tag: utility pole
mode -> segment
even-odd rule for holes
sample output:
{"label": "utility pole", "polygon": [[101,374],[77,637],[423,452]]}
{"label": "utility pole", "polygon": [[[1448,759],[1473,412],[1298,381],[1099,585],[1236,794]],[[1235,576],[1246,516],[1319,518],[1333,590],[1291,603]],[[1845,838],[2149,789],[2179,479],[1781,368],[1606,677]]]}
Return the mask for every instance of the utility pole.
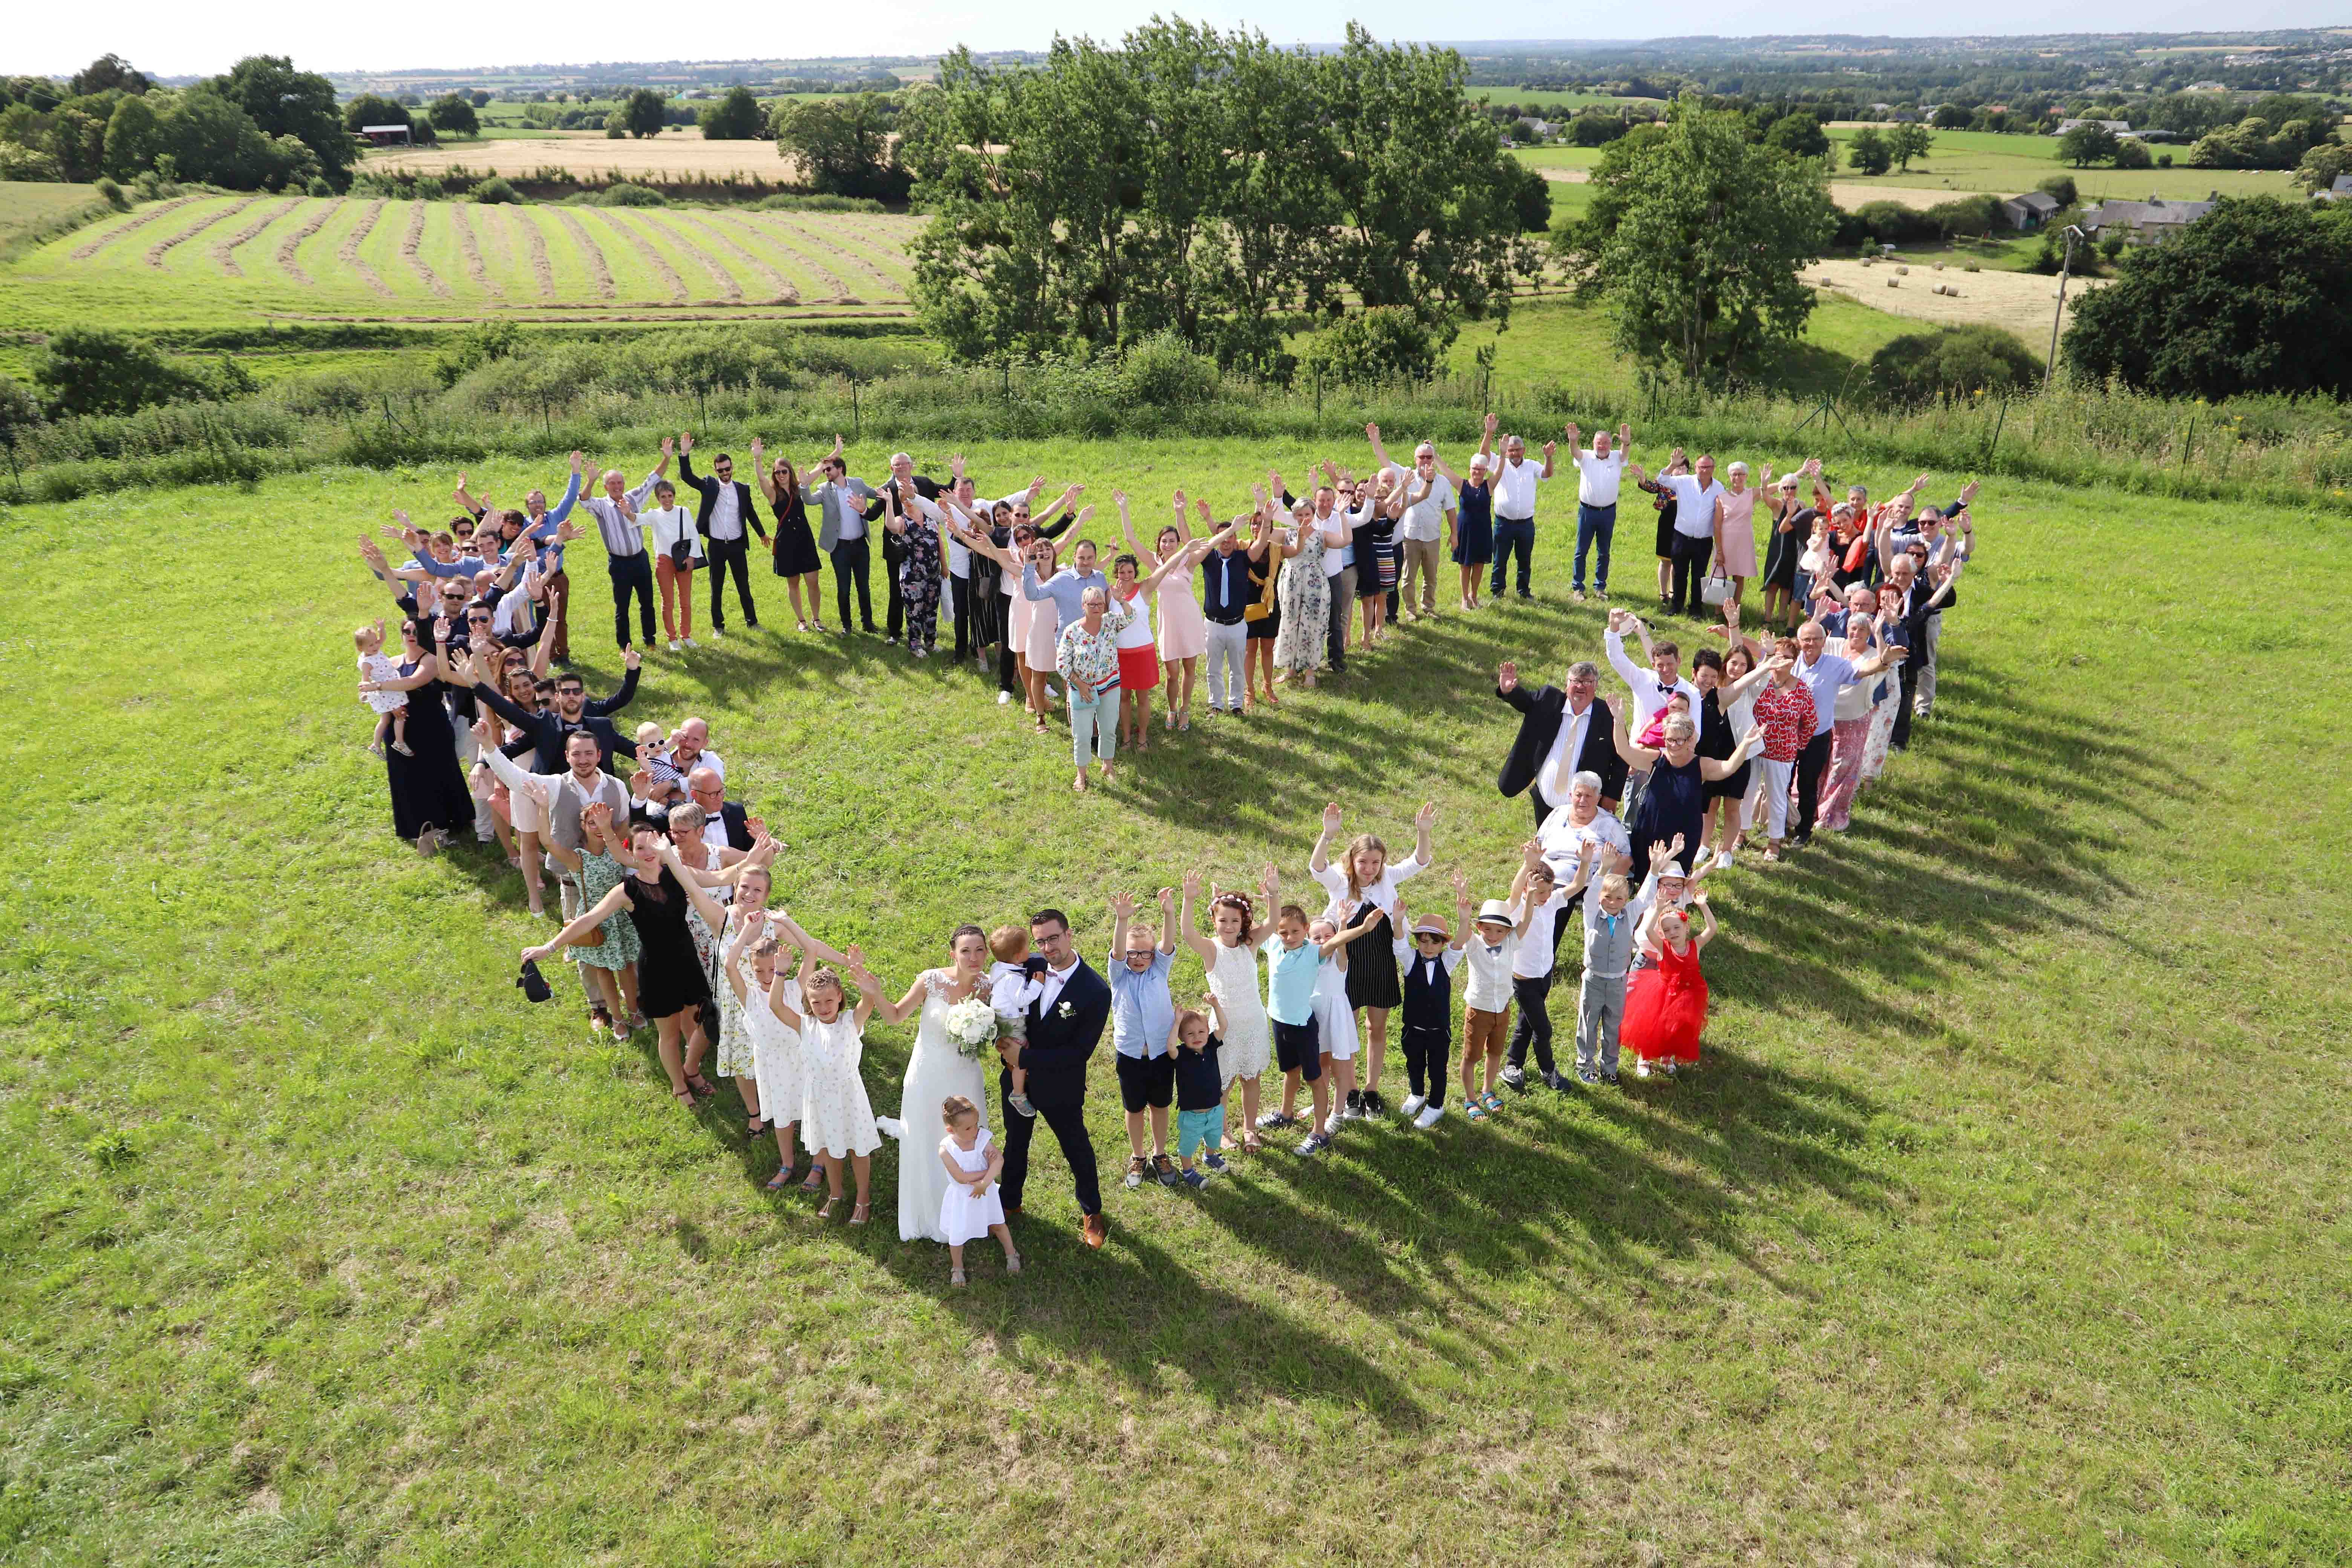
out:
{"label": "utility pole", "polygon": [[2054,364],[2063,319],[2066,289],[2071,273],[2072,255],[2076,238],[2087,240],[2087,237],[2077,226],[2068,225],[2064,231],[2066,241],[2058,289],[2049,353],[2045,369],[2045,392],[2049,390],[2054,376]]}

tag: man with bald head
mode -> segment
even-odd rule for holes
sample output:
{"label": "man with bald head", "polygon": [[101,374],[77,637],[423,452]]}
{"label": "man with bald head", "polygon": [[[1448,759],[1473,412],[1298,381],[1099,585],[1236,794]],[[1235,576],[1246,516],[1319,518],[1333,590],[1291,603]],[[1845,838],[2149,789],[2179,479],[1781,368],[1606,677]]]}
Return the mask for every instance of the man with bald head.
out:
{"label": "man with bald head", "polygon": [[[617,469],[603,476],[600,493],[584,496],[579,504],[593,517],[605,551],[614,597],[616,647],[630,649],[628,611],[631,595],[637,597],[642,637],[647,645],[655,641],[654,579],[642,528],[637,521],[637,508],[662,471],[659,465],[634,495],[625,490]],[[575,476],[579,474],[583,456],[576,451],[571,455]]]}
{"label": "man with bald head", "polygon": [[[907,549],[896,534],[887,530],[883,533],[883,553],[887,595],[886,634],[887,640],[901,641],[905,610],[898,571]],[[888,507],[887,496],[900,481],[912,486],[916,493],[924,502],[936,502],[942,489],[935,480],[915,473],[912,456],[902,451],[892,454],[889,460],[891,482],[885,485],[885,507]]]}
{"label": "man with bald head", "polygon": [[[1494,554],[1489,592],[1499,601],[1505,592],[1507,567],[1517,551],[1516,587],[1522,600],[1530,598],[1531,559],[1535,538],[1535,517],[1538,482],[1552,477],[1557,442],[1547,441],[1542,448],[1543,461],[1539,468],[1528,459],[1524,438],[1513,434],[1504,437],[1494,481]],[[1479,452],[1488,452],[1498,425],[1495,416],[1487,415]]]}

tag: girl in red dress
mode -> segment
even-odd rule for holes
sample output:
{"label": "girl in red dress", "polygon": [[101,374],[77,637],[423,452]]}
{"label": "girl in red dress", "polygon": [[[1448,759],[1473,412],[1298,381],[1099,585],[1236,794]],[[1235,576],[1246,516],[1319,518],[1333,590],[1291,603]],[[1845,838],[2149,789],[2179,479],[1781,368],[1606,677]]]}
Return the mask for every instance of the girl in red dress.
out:
{"label": "girl in red dress", "polygon": [[1709,991],[1700,968],[1699,952],[1717,929],[1705,893],[1692,900],[1705,923],[1694,933],[1687,913],[1664,906],[1654,910],[1641,941],[1644,949],[1657,952],[1658,967],[1638,971],[1627,995],[1620,1034],[1622,1046],[1636,1057],[1636,1077],[1650,1078],[1653,1062],[1663,1060],[1664,1074],[1674,1076],[1679,1064],[1696,1064],[1706,1013]]}

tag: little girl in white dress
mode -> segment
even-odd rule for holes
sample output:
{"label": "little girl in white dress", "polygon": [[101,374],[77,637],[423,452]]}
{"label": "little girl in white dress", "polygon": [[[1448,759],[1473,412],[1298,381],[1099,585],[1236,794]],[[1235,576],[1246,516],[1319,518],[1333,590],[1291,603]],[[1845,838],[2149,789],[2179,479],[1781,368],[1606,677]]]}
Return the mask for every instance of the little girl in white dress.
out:
{"label": "little girl in white dress", "polygon": [[816,1215],[827,1219],[843,1195],[843,1163],[854,1165],[856,1194],[849,1223],[866,1224],[870,1208],[870,1156],[881,1139],[861,1078],[862,1031],[878,998],[878,982],[866,969],[858,948],[848,949],[850,978],[859,986],[859,1002],[848,1007],[840,979],[831,969],[814,967],[815,953],[804,952],[799,977],[803,1006],[771,1003],[778,1021],[799,1032],[804,1077],[800,1131],[802,1140],[823,1164],[830,1194]]}
{"label": "little girl in white dress", "polygon": [[[1227,1092],[1237,1079],[1242,1085],[1242,1150],[1254,1153],[1261,1150],[1258,1106],[1261,1077],[1271,1061],[1271,1026],[1258,985],[1257,946],[1273,929],[1273,921],[1255,921],[1255,906],[1247,894],[1230,889],[1217,894],[1211,904],[1214,936],[1202,938],[1194,928],[1193,908],[1202,885],[1196,872],[1184,879],[1179,927],[1182,940],[1201,959],[1207,972],[1208,987],[1227,1023],[1218,1064]],[[1273,866],[1267,866],[1260,887],[1271,905],[1277,882]],[[1268,1112],[1267,1124],[1279,1124],[1279,1115]]]}
{"label": "little girl in white dress", "polygon": [[943,1103],[942,1117],[947,1131],[938,1149],[951,1182],[941,1200],[940,1226],[950,1250],[951,1284],[960,1287],[968,1284],[962,1249],[967,1242],[994,1234],[1004,1250],[1007,1273],[1020,1273],[1022,1260],[1012,1241],[1003,1206],[999,1180],[1003,1157],[981,1122],[977,1105],[961,1095],[951,1095]]}

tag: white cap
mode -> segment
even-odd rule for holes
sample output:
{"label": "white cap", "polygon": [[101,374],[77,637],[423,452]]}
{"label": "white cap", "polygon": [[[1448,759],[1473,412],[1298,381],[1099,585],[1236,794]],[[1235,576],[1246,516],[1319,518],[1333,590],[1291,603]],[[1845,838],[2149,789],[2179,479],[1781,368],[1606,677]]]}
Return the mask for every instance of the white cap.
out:
{"label": "white cap", "polygon": [[1506,900],[1499,899],[1490,899],[1484,901],[1476,918],[1478,923],[1495,922],[1515,929],[1516,921],[1510,910],[1510,906]]}

